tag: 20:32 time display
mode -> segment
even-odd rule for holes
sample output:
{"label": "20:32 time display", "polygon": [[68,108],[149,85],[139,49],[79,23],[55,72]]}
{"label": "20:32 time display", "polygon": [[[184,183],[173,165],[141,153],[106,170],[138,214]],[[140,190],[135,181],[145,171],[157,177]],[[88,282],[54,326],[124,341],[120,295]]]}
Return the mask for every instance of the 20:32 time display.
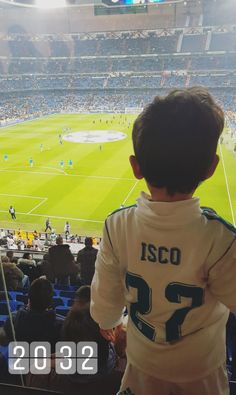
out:
{"label": "20:32 time display", "polygon": [[[81,342],[77,343],[69,342],[59,342],[56,345],[55,358],[53,365],[57,374],[72,374],[76,373],[83,374],[96,374],[98,369],[97,356],[97,342]],[[24,342],[11,342],[9,345],[9,373],[14,374],[27,374],[30,372],[34,374],[49,374],[52,368],[51,351],[51,345],[47,342],[34,342],[30,343]]]}

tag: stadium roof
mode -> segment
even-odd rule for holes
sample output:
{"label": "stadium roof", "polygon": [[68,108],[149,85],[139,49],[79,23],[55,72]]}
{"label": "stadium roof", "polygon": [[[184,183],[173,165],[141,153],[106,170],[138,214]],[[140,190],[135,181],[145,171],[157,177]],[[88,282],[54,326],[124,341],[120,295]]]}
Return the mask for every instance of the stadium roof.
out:
{"label": "stadium roof", "polygon": [[49,9],[50,8],[58,8],[75,5],[78,4],[77,0],[52,0],[54,1],[46,0],[0,0],[1,5],[10,6],[32,7]]}

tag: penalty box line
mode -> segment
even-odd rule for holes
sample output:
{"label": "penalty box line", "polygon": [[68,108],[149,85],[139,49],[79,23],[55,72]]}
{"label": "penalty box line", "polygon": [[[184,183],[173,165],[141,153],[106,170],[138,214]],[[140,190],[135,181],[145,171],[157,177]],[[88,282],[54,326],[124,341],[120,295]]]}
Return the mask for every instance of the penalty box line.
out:
{"label": "penalty box line", "polygon": [[45,197],[33,196],[27,195],[11,194],[6,194],[0,193],[0,196],[15,197],[19,198],[34,199],[39,199],[42,201],[39,203],[28,212],[24,214],[28,215],[30,214],[40,206],[46,202],[49,199]]}

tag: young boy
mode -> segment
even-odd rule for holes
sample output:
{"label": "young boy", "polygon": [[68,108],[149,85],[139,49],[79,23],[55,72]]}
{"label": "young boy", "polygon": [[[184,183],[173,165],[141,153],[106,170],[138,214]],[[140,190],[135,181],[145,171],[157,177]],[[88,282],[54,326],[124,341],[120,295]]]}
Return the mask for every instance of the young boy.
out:
{"label": "young boy", "polygon": [[102,245],[98,256],[92,286],[91,312],[94,320],[98,322],[104,336],[109,339],[113,337],[115,327],[121,324],[123,308],[127,304],[129,312],[127,332],[127,365],[119,394],[154,395],[228,395],[229,391],[225,363],[225,326],[230,310],[236,313],[236,229],[219,217],[210,209],[201,209],[198,198],[193,198],[193,194],[200,183],[213,175],[219,160],[216,150],[218,141],[224,126],[224,114],[205,88],[197,87],[173,91],[163,98],[157,97],[144,110],[135,121],[132,135],[135,155],[129,158],[135,177],[146,181],[151,196],[142,192],[136,205],[119,210],[108,217],[105,223]]}

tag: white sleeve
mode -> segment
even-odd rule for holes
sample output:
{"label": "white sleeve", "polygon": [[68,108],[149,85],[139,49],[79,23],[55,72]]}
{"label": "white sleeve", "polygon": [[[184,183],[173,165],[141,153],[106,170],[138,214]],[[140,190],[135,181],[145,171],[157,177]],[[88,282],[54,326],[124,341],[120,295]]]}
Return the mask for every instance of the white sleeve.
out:
{"label": "white sleeve", "polygon": [[223,255],[211,268],[209,272],[208,285],[211,293],[221,302],[226,306],[233,312],[236,313],[236,236]]}
{"label": "white sleeve", "polygon": [[107,227],[107,223],[105,222],[102,241],[100,250],[98,253],[95,268],[95,272],[91,287],[91,304],[90,309],[92,317],[99,325],[103,329],[111,329],[122,323],[122,314],[125,303],[125,289],[124,280],[118,258],[117,259]]}

